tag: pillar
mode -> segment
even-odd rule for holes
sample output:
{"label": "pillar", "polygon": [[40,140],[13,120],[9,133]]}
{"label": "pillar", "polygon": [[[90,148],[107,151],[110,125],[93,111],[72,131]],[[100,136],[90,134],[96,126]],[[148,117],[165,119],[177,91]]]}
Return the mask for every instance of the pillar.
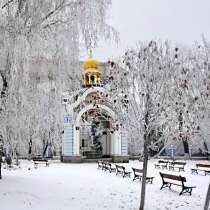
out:
{"label": "pillar", "polygon": [[89,82],[89,86],[91,83],[91,76],[92,75],[88,74]]}
{"label": "pillar", "polygon": [[73,151],[73,155],[78,156],[80,155],[80,133],[79,126],[75,126],[74,124],[74,140]]}

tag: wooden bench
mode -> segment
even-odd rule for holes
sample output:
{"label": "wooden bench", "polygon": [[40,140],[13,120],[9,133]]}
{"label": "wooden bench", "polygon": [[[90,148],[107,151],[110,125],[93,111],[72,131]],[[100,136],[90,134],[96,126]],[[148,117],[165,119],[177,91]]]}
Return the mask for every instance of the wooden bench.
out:
{"label": "wooden bench", "polygon": [[116,170],[115,165],[114,167],[111,163],[102,161],[98,160],[100,161],[97,161],[98,165],[98,169],[103,169],[101,170],[107,171],[108,170],[111,174],[111,172],[115,172]]}
{"label": "wooden bench", "polygon": [[169,161],[161,160],[160,161],[159,159],[158,164],[155,164],[155,168],[161,168],[162,166],[162,169],[167,169]]}
{"label": "wooden bench", "polygon": [[108,164],[111,164],[107,162],[103,162],[102,170],[107,171],[108,170],[109,172],[110,165]]}
{"label": "wooden bench", "polygon": [[[133,181],[137,179],[139,179],[141,182],[143,175],[143,169],[132,168],[134,175]],[[152,184],[154,177],[146,177],[146,181],[147,183],[151,183]]]}
{"label": "wooden bench", "polygon": [[33,160],[34,164],[34,167],[37,168],[38,166],[38,164],[45,164],[47,168],[49,165],[49,163],[47,159],[38,158],[34,158]]}
{"label": "wooden bench", "polygon": [[205,175],[206,177],[206,175],[210,175],[210,164],[196,164],[196,168],[191,168],[191,173],[194,174],[198,174],[198,171],[203,171]]}
{"label": "wooden bench", "polygon": [[112,172],[116,172],[116,167],[112,165],[112,164],[108,162],[109,163],[106,163],[107,170],[111,173]]}
{"label": "wooden bench", "polygon": [[116,169],[116,177],[119,173],[120,174],[124,177],[123,178],[127,176],[130,177],[131,172],[127,171],[126,171],[124,166],[116,165],[115,163]]}
{"label": "wooden bench", "polygon": [[102,170],[106,171],[107,169],[108,171],[107,162],[102,161]]}
{"label": "wooden bench", "polygon": [[174,171],[176,167],[179,171],[179,172],[182,171],[184,171],[184,168],[186,164],[186,162],[175,162],[177,161],[173,162],[168,166],[169,168],[169,170],[173,170]]}
{"label": "wooden bench", "polygon": [[103,171],[103,161],[99,160],[98,162],[97,160],[98,165],[98,169],[102,169]]}
{"label": "wooden bench", "polygon": [[181,192],[178,194],[181,195],[185,193],[189,193],[191,195],[193,187],[194,188],[196,187],[194,186],[187,186],[185,185],[186,179],[185,177],[174,175],[169,174],[165,174],[160,172],[160,175],[162,179],[162,185],[160,189],[160,190],[167,187],[168,187],[170,190],[172,185],[181,186],[182,188]]}

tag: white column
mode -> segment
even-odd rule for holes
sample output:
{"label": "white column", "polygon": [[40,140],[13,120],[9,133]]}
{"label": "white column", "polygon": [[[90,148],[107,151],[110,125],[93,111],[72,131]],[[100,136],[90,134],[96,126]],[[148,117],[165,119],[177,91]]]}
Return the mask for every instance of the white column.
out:
{"label": "white column", "polygon": [[115,132],[116,138],[115,136],[116,140],[116,149],[117,155],[121,155],[121,137],[120,130],[116,131]]}
{"label": "white column", "polygon": [[116,131],[112,134],[111,135],[111,155],[121,155],[121,137],[119,129],[118,131]]}
{"label": "white column", "polygon": [[88,74],[89,81],[89,85],[92,84],[91,80],[91,76],[92,75]]}
{"label": "white column", "polygon": [[73,133],[72,119],[71,121],[72,117],[73,116],[68,115],[64,116],[64,134],[62,136],[62,155],[66,156],[70,156],[73,155],[73,139],[74,139],[73,135],[74,131]]}
{"label": "white column", "polygon": [[80,145],[80,130],[76,130],[76,126],[74,126],[74,134],[73,149],[73,155],[75,156],[80,155],[80,147],[79,149]]}
{"label": "white column", "polygon": [[126,129],[125,128],[121,130],[121,153],[123,156],[127,156],[128,154],[128,134]]}
{"label": "white column", "polygon": [[115,150],[114,143],[115,139],[114,138],[114,134],[110,133],[110,137],[111,139],[110,143],[111,145],[110,150],[110,154],[113,155],[114,155]]}

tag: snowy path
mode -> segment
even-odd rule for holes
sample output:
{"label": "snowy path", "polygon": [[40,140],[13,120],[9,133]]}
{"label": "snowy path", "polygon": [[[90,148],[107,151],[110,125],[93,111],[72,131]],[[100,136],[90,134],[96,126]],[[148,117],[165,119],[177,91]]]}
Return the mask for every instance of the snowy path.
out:
{"label": "snowy path", "polygon": [[[3,178],[0,182],[0,209],[3,210],[118,210],[122,209],[129,210],[137,210],[139,205],[140,184],[139,181],[132,182],[130,178],[124,178],[96,169],[98,164],[70,164],[52,163],[49,168],[41,166],[37,169],[34,169],[32,163],[28,162],[24,162],[21,169],[8,171],[3,169]],[[210,176],[194,175],[190,175],[190,168],[195,162],[187,162],[186,172],[173,172],[176,174],[181,174],[186,177],[190,184],[198,186],[194,189],[191,197],[187,195],[179,196],[177,191],[181,190],[172,187],[173,191],[166,189],[160,191],[161,181],[158,169],[154,169],[154,161],[150,160],[148,174],[156,177],[153,184],[147,184],[146,206],[146,210],[203,210],[203,206],[208,183],[210,180]],[[129,170],[133,166],[141,168],[142,164],[137,161],[132,161],[128,164],[124,164]],[[31,166],[31,170],[27,169]]]}

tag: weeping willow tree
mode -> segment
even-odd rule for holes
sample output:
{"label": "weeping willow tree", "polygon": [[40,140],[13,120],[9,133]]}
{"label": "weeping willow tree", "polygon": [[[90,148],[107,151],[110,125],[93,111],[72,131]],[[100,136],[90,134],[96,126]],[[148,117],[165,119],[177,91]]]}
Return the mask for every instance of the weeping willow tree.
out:
{"label": "weeping willow tree", "polygon": [[0,82],[1,86],[0,115],[1,134],[3,135],[4,141],[12,145],[14,154],[19,153],[26,155],[31,152],[36,153],[41,153],[45,145],[49,143],[59,147],[61,138],[62,126],[62,112],[60,104],[60,98],[62,91],[66,90],[75,91],[79,86],[79,70],[79,47],[83,43],[88,49],[97,45],[99,37],[110,38],[117,38],[117,33],[113,28],[106,23],[106,14],[111,4],[111,0],[54,0],[50,1],[46,0],[3,0],[0,4]]}

